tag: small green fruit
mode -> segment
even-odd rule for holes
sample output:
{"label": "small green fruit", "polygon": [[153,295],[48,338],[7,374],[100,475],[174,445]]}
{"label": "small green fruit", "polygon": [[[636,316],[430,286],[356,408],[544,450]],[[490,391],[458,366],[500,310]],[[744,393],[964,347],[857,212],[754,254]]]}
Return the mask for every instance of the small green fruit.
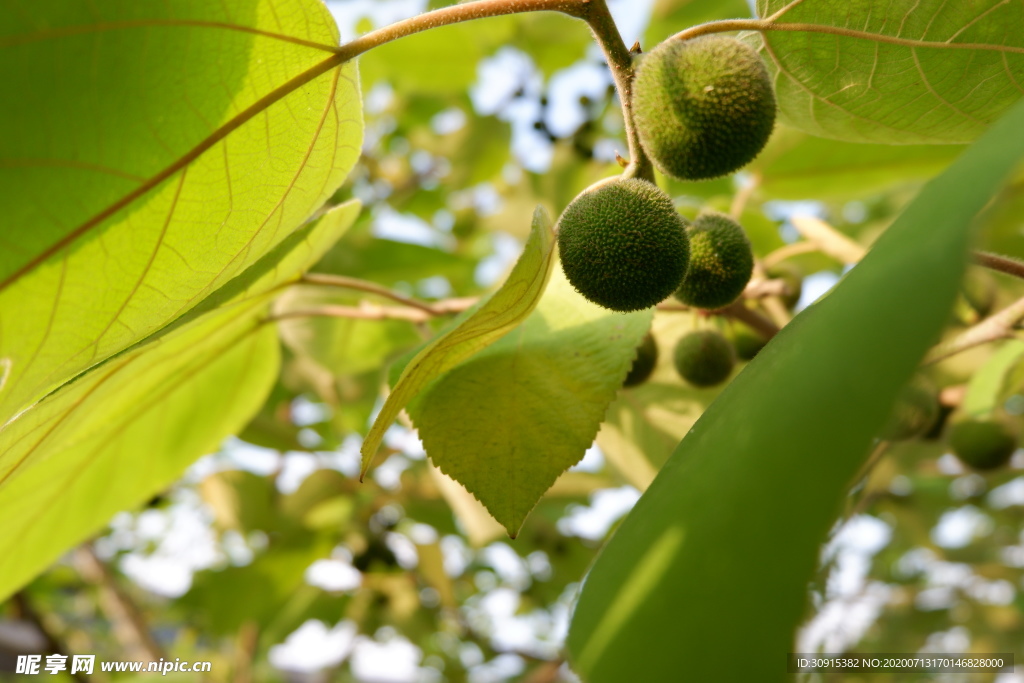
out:
{"label": "small green fruit", "polygon": [[961,286],[961,292],[968,305],[972,308],[979,318],[984,318],[991,314],[994,307],[998,292],[996,283],[989,273],[981,270],[972,270],[967,273]]}
{"label": "small green fruit", "polygon": [[677,289],[687,269],[689,250],[685,220],[676,211],[670,198],[654,184],[637,178],[607,183],[580,194],[563,212],[558,224],[558,242],[564,274],[576,290],[590,301],[610,309],[624,312],[645,309],[660,303]]}
{"label": "small green fruit", "polygon": [[969,419],[953,424],[947,437],[952,450],[964,463],[977,470],[989,470],[1001,467],[1008,462],[1017,448],[1018,439],[1009,426],[995,419]]}
{"label": "small green fruit", "polygon": [[751,361],[767,343],[767,340],[759,333],[744,324],[734,321],[730,329],[728,337],[735,349],[737,357],[742,360],[747,361]]}
{"label": "small green fruit", "polygon": [[902,390],[887,423],[879,434],[880,438],[890,441],[908,440],[926,434],[934,425],[940,415],[940,407],[936,390],[925,377],[917,377]]}
{"label": "small green fruit", "polygon": [[727,216],[715,213],[702,214],[687,230],[690,243],[690,265],[675,296],[683,303],[702,309],[716,309],[729,305],[739,297],[750,280],[753,270],[753,256],[750,243],[741,226]]}
{"label": "small green fruit", "polygon": [[729,174],[749,163],[763,148],[772,132],[776,114],[776,102],[769,74],[759,54],[745,43],[729,36],[709,35],[686,41],[669,40],[658,45],[641,61],[635,81],[632,102],[641,143],[660,171],[681,180],[703,180]]}
{"label": "small green fruit", "polygon": [[735,364],[734,350],[731,344],[718,332],[708,330],[691,333],[681,338],[675,349],[674,361],[677,371],[684,380],[697,387],[707,387],[719,384],[729,377]]}
{"label": "small green fruit", "polygon": [[656,367],[658,356],[658,348],[653,336],[649,332],[637,348],[636,355],[632,366],[624,381],[623,387],[630,387],[638,385],[646,381],[651,375]]}

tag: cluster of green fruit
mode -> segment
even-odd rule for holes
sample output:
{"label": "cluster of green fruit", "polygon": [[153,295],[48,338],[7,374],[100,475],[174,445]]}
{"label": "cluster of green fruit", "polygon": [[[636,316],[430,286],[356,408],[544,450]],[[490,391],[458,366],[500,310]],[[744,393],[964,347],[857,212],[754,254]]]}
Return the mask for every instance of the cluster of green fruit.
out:
{"label": "cluster of green fruit", "polygon": [[[648,180],[629,178],[602,182],[583,192],[565,209],[559,221],[558,240],[563,269],[569,281],[585,298],[615,311],[635,311],[654,306],[674,293],[681,302],[697,308],[712,309],[726,307],[738,298],[749,281],[754,267],[750,243],[740,225],[720,213],[699,216],[692,225],[677,213],[669,196]],[[664,42],[642,60],[635,79],[632,103],[641,145],[661,172],[681,180],[703,180],[732,173],[751,161],[767,143],[775,121],[775,98],[767,71],[755,50],[731,37],[707,36],[692,40]]]}
{"label": "cluster of green fruit", "polygon": [[[738,360],[750,360],[766,343],[765,338],[736,326],[729,338],[714,330],[695,331],[685,335],[677,342],[673,354],[673,364],[680,377],[692,386],[703,388],[719,385],[730,377]],[[624,382],[623,387],[637,386],[648,380],[657,366],[658,348],[653,335],[647,334],[638,347],[633,364]]]}
{"label": "cluster of green fruit", "polygon": [[947,416],[940,404],[935,387],[925,377],[917,377],[902,390],[894,409],[879,437],[888,441],[903,441],[918,438],[937,438],[944,435],[950,449],[964,464],[975,470],[986,471],[1001,468],[1009,462],[1019,444],[1016,426],[1011,420],[998,414],[983,416],[952,416],[947,427],[944,423]]}

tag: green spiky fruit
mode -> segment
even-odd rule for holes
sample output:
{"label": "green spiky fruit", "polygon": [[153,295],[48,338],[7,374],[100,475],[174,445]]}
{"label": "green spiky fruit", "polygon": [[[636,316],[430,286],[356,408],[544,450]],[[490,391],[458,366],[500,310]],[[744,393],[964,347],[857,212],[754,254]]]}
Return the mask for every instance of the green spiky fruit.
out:
{"label": "green spiky fruit", "polygon": [[690,333],[680,339],[675,349],[674,360],[677,371],[684,380],[697,387],[707,387],[719,384],[729,377],[735,364],[735,354],[732,345],[718,332],[708,330]]}
{"label": "green spiky fruit", "polygon": [[776,113],[776,102],[770,78],[763,61],[754,49],[734,38],[720,35],[709,35],[685,41],[669,40],[660,44],[641,61],[635,81],[632,102],[641,143],[657,167],[665,174],[683,180],[702,180],[730,174],[752,161],[763,148],[772,132]]}
{"label": "green spiky fruit", "polygon": [[634,361],[624,381],[623,387],[632,387],[643,383],[650,377],[656,367],[658,356],[658,348],[653,336],[649,332],[637,348]]}
{"label": "green spiky fruit", "polygon": [[951,426],[948,438],[950,446],[959,459],[972,468],[979,470],[990,470],[1004,466],[1011,458],[1017,447],[1018,442],[1017,437],[1007,424],[995,419],[966,419]]}
{"label": "green spiky fruit", "polygon": [[926,434],[934,425],[941,413],[936,388],[925,377],[917,377],[902,390],[886,424],[879,435],[882,439],[890,441],[908,440]]}
{"label": "green spiky fruit", "polygon": [[608,183],[582,193],[568,205],[558,222],[558,242],[564,274],[576,290],[590,301],[613,310],[627,312],[648,308],[664,300],[678,287],[687,269],[689,251],[685,220],[676,211],[670,198],[654,184],[637,178]]}
{"label": "green spiky fruit", "polygon": [[702,309],[717,309],[728,305],[739,297],[750,280],[753,270],[753,256],[750,243],[741,226],[727,216],[715,213],[700,215],[687,230],[690,243],[690,264],[676,296],[682,303]]}

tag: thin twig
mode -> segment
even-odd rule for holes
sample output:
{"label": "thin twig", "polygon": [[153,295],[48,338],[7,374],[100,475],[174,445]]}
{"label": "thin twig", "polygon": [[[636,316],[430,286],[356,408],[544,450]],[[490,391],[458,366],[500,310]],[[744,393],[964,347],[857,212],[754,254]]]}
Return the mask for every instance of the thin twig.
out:
{"label": "thin twig", "polygon": [[802,215],[791,217],[791,223],[803,237],[818,247],[820,251],[845,264],[854,264],[860,261],[866,253],[867,249],[840,232],[827,223],[813,216]]}
{"label": "thin twig", "polygon": [[364,301],[357,306],[327,305],[303,309],[295,309],[281,312],[267,318],[267,322],[310,317],[326,317],[369,320],[402,320],[422,325],[437,316],[460,313],[471,307],[480,300],[475,297],[445,299],[432,305],[432,313],[418,307],[404,306],[382,306]]}
{"label": "thin twig", "polygon": [[975,251],[973,254],[973,261],[977,264],[998,272],[1024,279],[1024,262],[1013,258],[982,251]]}
{"label": "thin twig", "polygon": [[315,273],[308,273],[300,279],[300,283],[349,289],[371,293],[392,300],[403,305],[421,310],[434,316],[442,314],[434,305],[404,295],[376,283],[345,276]]}
{"label": "thin twig", "polygon": [[867,479],[871,473],[889,449],[890,441],[883,440],[878,443],[853,480],[853,486],[863,482],[864,488],[859,499],[854,503],[852,497],[848,499],[846,510],[844,514],[844,522],[864,512],[867,508],[876,498],[871,491],[867,490]]}
{"label": "thin twig", "polygon": [[774,279],[752,278],[742,293],[744,299],[762,299],[768,297],[778,297],[790,294],[789,283],[782,279]]}
{"label": "thin twig", "polygon": [[543,11],[557,11],[582,19],[591,0],[477,0],[441,8],[389,25],[368,33],[340,46],[337,51],[346,61],[383,44],[427,30],[453,24],[484,18],[520,13]]}
{"label": "thin twig", "polygon": [[760,172],[754,172],[750,177],[747,183],[734,194],[730,207],[729,214],[734,221],[739,221],[742,216],[749,201],[760,185],[762,177]]}
{"label": "thin twig", "polygon": [[760,313],[747,307],[742,299],[722,309],[713,312],[743,322],[753,329],[761,333],[765,339],[771,339],[780,331],[780,327],[771,320]]}
{"label": "thin twig", "polygon": [[770,270],[783,261],[795,256],[819,251],[819,247],[814,243],[807,241],[800,241],[782,246],[767,254],[762,260],[762,265],[766,270]]}
{"label": "thin twig", "polygon": [[154,662],[167,657],[152,635],[141,610],[119,585],[112,571],[96,554],[90,543],[84,543],[75,552],[75,562],[82,577],[99,588],[99,604],[111,625],[114,634],[124,649],[127,659],[142,660]]}
{"label": "thin twig", "polygon": [[1024,318],[1024,297],[966,330],[951,341],[937,347],[927,357],[923,363],[925,365],[933,364],[966,350],[982,344],[1003,339],[1015,337],[1014,327]]}

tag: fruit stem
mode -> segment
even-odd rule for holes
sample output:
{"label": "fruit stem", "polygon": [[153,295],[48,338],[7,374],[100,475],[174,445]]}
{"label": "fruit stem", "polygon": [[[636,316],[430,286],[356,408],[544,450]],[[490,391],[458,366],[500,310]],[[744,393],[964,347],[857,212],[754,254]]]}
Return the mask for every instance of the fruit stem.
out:
{"label": "fruit stem", "polygon": [[970,348],[1001,339],[1015,338],[1015,328],[1024,318],[1024,298],[1022,298],[963,332],[951,341],[936,348],[923,360],[923,365],[930,365],[950,357]]}
{"label": "fruit stem", "polygon": [[618,93],[622,109],[625,132],[629,149],[629,164],[622,173],[622,178],[638,178],[654,182],[653,166],[640,144],[632,110],[632,90],[635,71],[633,61],[633,56],[623,41],[605,0],[594,0],[587,3],[586,9],[581,18],[587,21],[596,41],[603,51]]}
{"label": "fruit stem", "polygon": [[974,263],[992,270],[1020,278],[1024,278],[1024,262],[1018,260],[1010,257],[1000,255],[982,251],[976,251],[973,255],[973,259]]}

